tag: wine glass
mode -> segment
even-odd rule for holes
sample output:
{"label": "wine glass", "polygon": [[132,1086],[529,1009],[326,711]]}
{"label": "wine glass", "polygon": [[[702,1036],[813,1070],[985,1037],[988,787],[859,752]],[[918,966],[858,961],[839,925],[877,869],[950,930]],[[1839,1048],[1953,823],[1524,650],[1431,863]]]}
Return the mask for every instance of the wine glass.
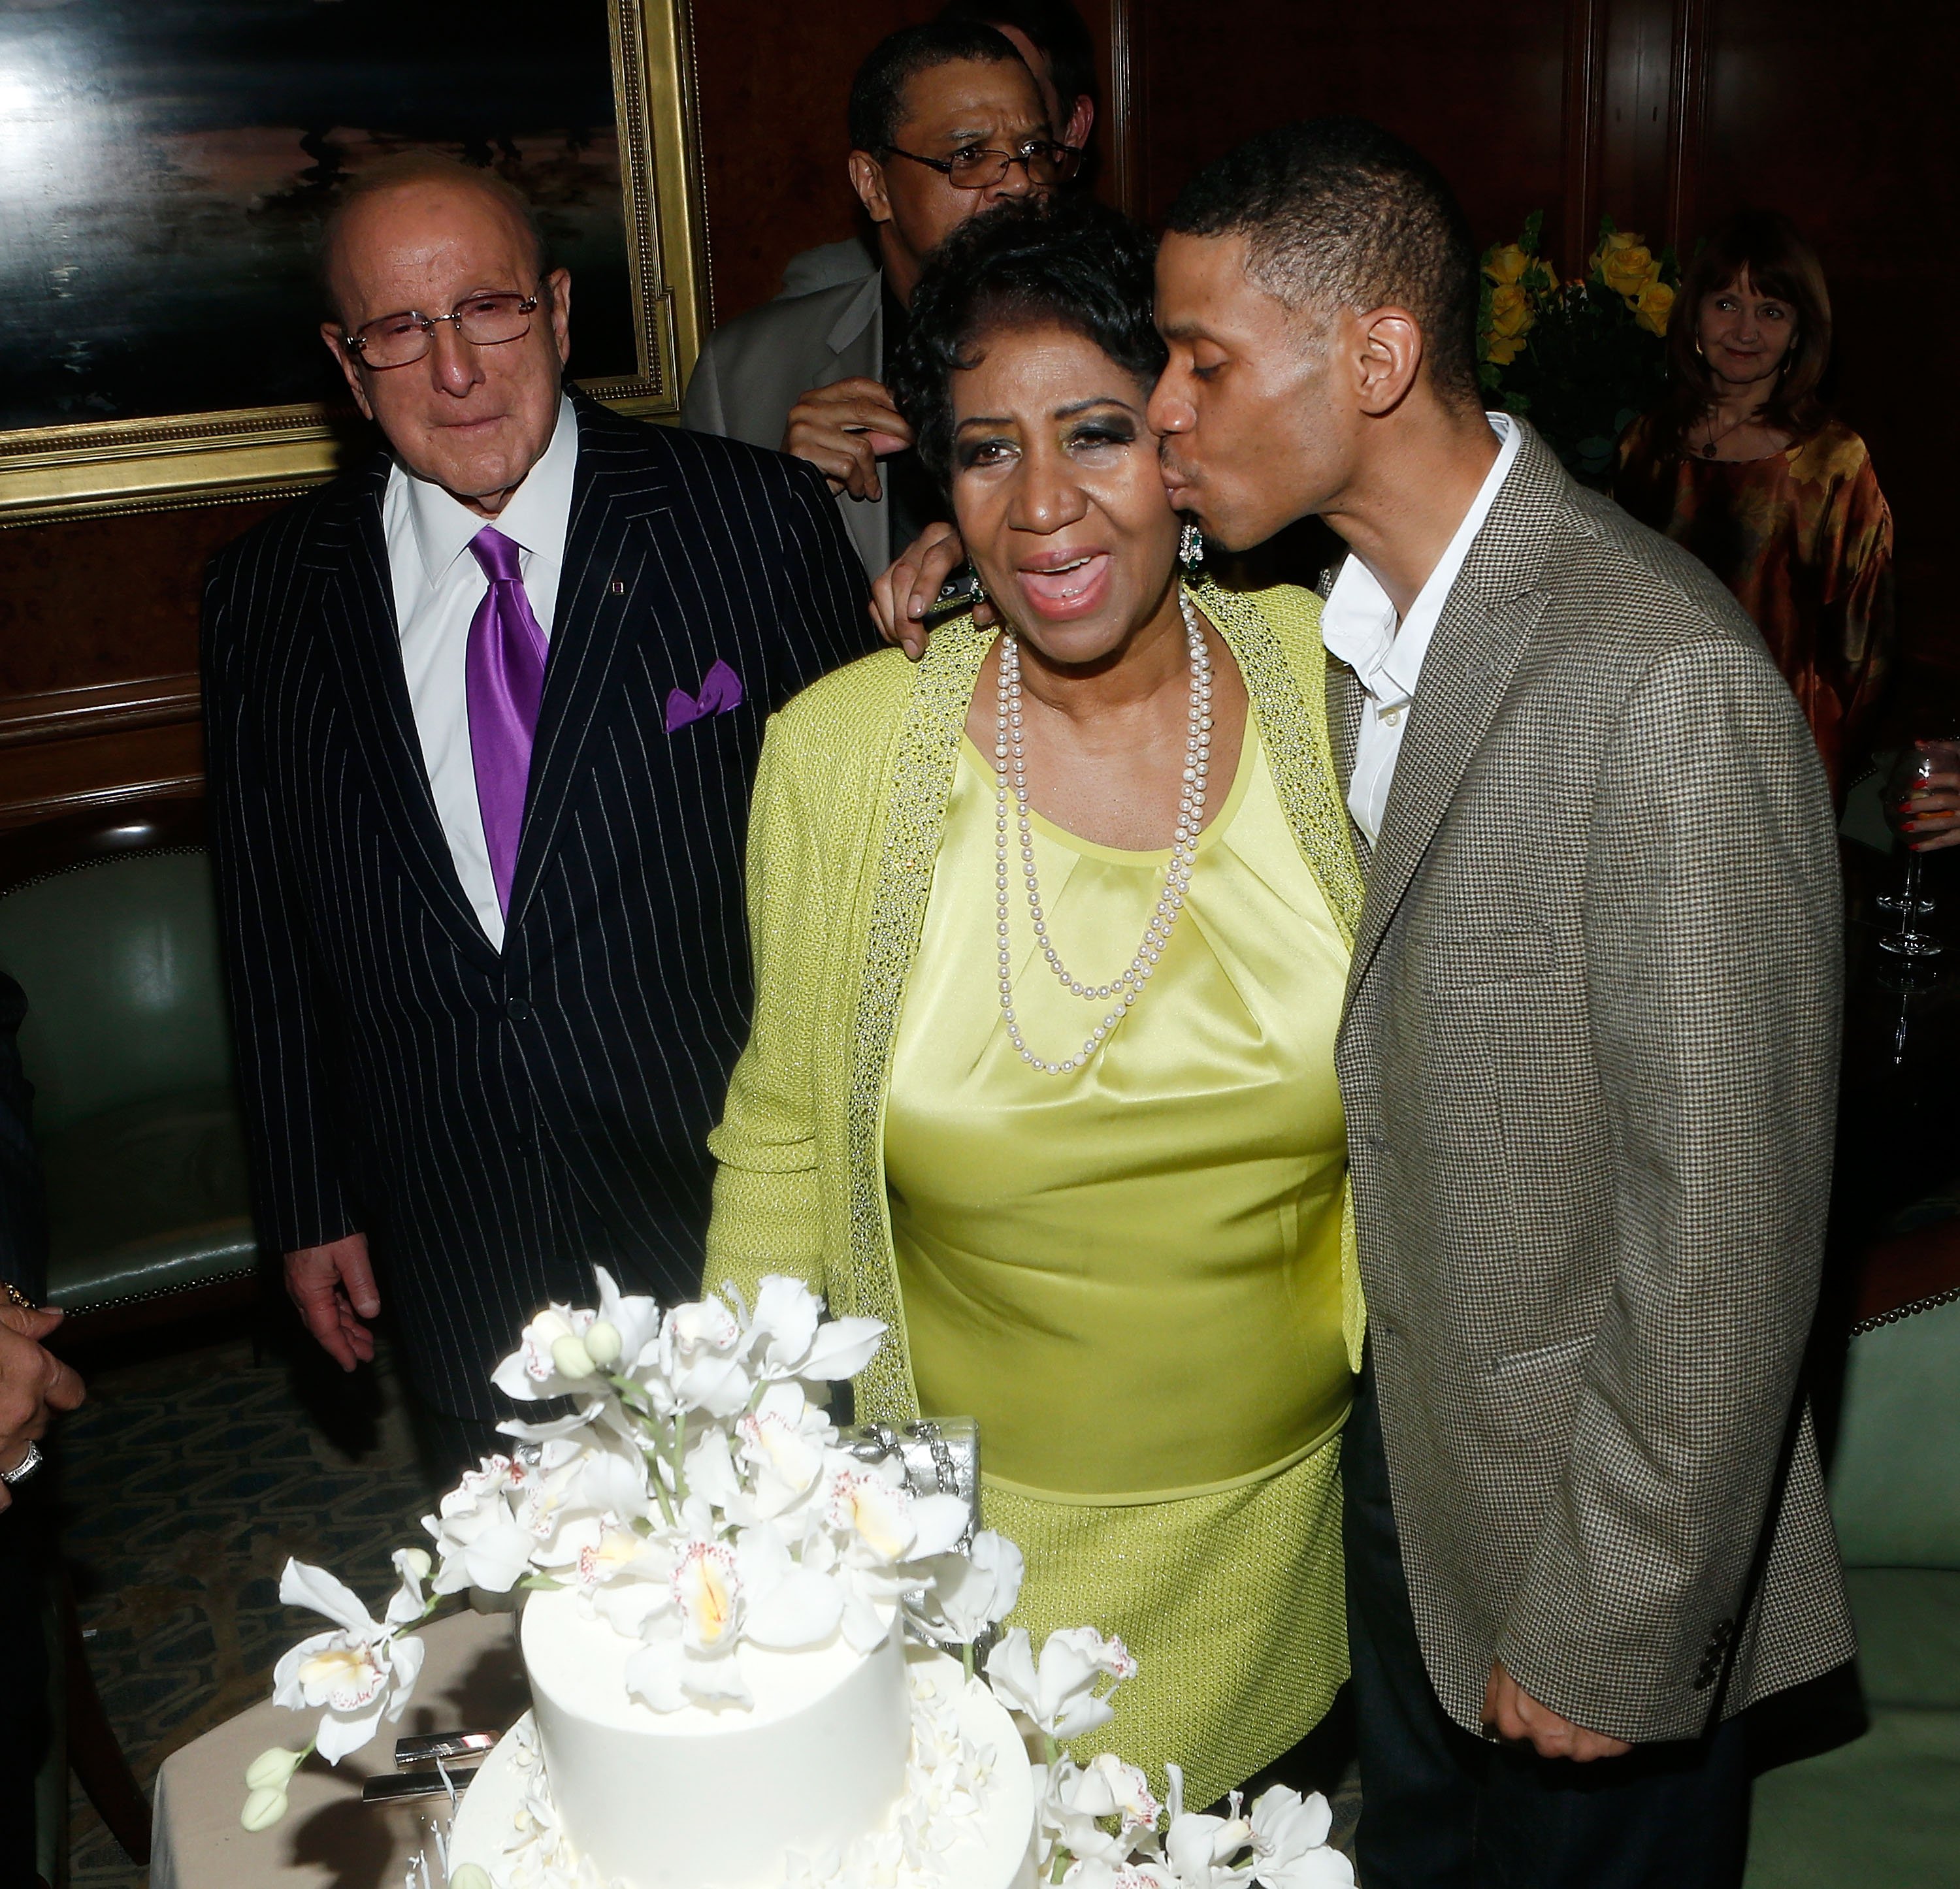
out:
{"label": "wine glass", "polygon": [[[1897,897],[1879,901],[1883,909],[1898,914],[1898,929],[1879,940],[1882,950],[1914,962],[1939,957],[1944,949],[1937,939],[1917,928],[1917,921],[1933,908],[1932,902],[1921,895],[1923,862],[1920,851],[1908,844],[1904,883]],[[1896,829],[1910,810],[1911,799],[1938,773],[1953,772],[1960,762],[1960,752],[1951,740],[1915,742],[1901,753],[1887,780],[1884,807],[1888,822]]]}

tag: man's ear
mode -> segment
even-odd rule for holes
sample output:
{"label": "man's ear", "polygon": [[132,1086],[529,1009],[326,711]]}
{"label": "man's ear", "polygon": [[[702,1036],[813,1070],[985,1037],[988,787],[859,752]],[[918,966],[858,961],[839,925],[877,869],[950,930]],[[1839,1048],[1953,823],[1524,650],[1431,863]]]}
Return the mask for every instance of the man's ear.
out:
{"label": "man's ear", "polygon": [[353,355],[345,345],[342,329],[336,323],[322,323],[320,330],[321,338],[348,385],[356,404],[363,417],[372,421],[374,416]]}
{"label": "man's ear", "polygon": [[1068,146],[1086,151],[1092,133],[1096,115],[1093,99],[1086,94],[1076,98],[1065,126],[1059,133],[1060,142]]}
{"label": "man's ear", "polygon": [[1419,377],[1424,353],[1424,336],[1416,318],[1405,309],[1390,304],[1359,316],[1351,332],[1356,346],[1353,355],[1359,406],[1363,413],[1386,416],[1405,401]]}
{"label": "man's ear", "polygon": [[571,278],[568,270],[561,267],[551,272],[544,280],[550,296],[551,322],[558,355],[562,366],[568,361],[570,351],[569,332],[571,297]]}
{"label": "man's ear", "polygon": [[874,224],[890,221],[892,216],[883,165],[867,151],[852,151],[848,160],[850,181],[866,211]]}

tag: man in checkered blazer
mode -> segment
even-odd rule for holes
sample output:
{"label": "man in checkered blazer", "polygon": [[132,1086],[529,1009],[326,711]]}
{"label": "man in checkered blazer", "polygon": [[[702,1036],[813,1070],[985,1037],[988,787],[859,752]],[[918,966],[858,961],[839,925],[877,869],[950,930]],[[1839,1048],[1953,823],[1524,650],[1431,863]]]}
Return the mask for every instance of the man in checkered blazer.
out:
{"label": "man in checkered blazer", "polygon": [[1798,1372],[1816,1294],[1830,1170],[1841,971],[1835,843],[1824,777],[1801,715],[1752,627],[1699,564],[1575,482],[1523,421],[1482,413],[1476,380],[1477,259],[1462,215],[1437,175],[1405,145],[1357,120],[1318,120],[1259,137],[1195,178],[1172,211],[1158,268],[1158,310],[1172,357],[1150,405],[1175,501],[1226,546],[1252,545],[1304,514],[1322,515],[1349,548],[1326,599],[1332,721],[1369,883],[1338,1050],[1370,1327],[1367,1362],[1344,1445],[1351,1634],[1363,1770],[1360,1874],[1369,1889],[1733,1884],[1740,1878],[1748,1788],[1738,1714],[1759,1700],[1842,1664],[1853,1650],[1838,1560]]}

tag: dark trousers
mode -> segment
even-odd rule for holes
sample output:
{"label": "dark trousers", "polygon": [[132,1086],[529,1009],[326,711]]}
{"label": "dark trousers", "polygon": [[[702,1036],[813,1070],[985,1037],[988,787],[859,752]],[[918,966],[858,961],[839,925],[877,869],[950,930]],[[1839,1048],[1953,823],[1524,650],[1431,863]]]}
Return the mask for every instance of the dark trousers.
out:
{"label": "dark trousers", "polygon": [[1371,1363],[1366,1364],[1342,1448],[1348,1605],[1363,1806],[1357,1842],[1359,1875],[1365,1889],[1732,1889],[1742,1881],[1748,1813],[1748,1773],[1740,1718],[1698,1741],[1639,1747],[1627,1757],[1577,1764],[1502,1745],[1462,1730],[1445,1713],[1429,1680],[1418,1644],[1395,1522]]}

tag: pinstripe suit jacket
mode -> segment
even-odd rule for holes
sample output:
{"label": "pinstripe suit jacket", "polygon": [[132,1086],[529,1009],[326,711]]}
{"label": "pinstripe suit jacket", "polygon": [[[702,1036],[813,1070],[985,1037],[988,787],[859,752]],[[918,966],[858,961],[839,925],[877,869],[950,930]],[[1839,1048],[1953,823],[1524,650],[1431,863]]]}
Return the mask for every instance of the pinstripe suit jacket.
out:
{"label": "pinstripe suit jacket", "polygon": [[[1818,1282],[1829,1185],[1841,979],[1839,889],[1830,800],[1806,723],[1756,633],[1714,578],[1684,553],[1573,482],[1528,426],[1519,458],[1451,593],[1424,666],[1368,881],[1336,1061],[1348,1119],[1370,1339],[1403,1557],[1428,1672],[1452,1717],[1475,1729],[1494,1656],[1532,1694],[1583,1725],[1636,1741],[1673,1738],[1848,1658],[1853,1643],[1809,1419],[1792,1416]],[[1341,775],[1351,772],[1361,697],[1353,671],[1333,664],[1328,687]]]}
{"label": "pinstripe suit jacket", "polygon": [[[623,419],[580,399],[580,447],[562,579],[503,951],[488,942],[457,879],[428,784],[404,676],[381,520],[385,455],[302,500],[219,555],[207,581],[202,656],[215,857],[262,1232],[282,1251],[366,1232],[420,1391],[441,1409],[488,1415],[487,1367],[543,1299],[584,1292],[587,1260],[603,1256],[663,1296],[697,1290],[712,1172],[705,1144],[746,1033],[750,990],[742,873],[749,787],[767,714],[821,673],[863,650],[863,577],[819,475],[776,453]],[[739,708],[667,732],[668,692],[695,692],[718,657],[742,676],[747,698]]]}

